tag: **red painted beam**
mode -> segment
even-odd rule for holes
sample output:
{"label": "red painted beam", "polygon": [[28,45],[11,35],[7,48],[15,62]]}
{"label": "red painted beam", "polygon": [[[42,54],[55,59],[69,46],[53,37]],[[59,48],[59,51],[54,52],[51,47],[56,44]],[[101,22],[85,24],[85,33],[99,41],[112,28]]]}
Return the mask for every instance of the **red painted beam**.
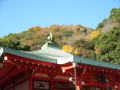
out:
{"label": "red painted beam", "polygon": [[0,72],[1,73],[0,76],[0,80],[4,78],[6,76],[13,70],[13,66],[12,66],[10,67],[9,67],[5,69],[2,70],[2,72]]}
{"label": "red painted beam", "polygon": [[10,73],[0,80],[0,86],[1,86],[7,82],[7,81],[11,79],[15,76],[16,76],[20,73],[24,71],[22,69],[18,69],[14,68],[15,69],[10,72]]}
{"label": "red painted beam", "polygon": [[15,59],[20,62],[26,63],[29,62],[27,63],[38,64],[51,66],[56,66],[57,64],[46,62],[38,60],[35,60],[23,57],[17,56],[10,54],[7,53],[4,55],[8,57],[8,59],[13,60]]}

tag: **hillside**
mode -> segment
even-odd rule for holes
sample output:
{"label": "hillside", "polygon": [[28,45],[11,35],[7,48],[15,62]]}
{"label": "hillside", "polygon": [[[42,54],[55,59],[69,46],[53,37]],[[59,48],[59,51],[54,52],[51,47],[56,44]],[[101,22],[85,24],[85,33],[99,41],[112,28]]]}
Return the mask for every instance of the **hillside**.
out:
{"label": "hillside", "polygon": [[56,42],[56,43],[60,48],[65,45],[69,45],[74,46],[74,44],[81,40],[88,41],[89,41],[89,37],[90,33],[94,30],[80,25],[77,25],[63,26],[55,25],[51,25],[51,26],[47,28],[43,28],[39,26],[36,26],[31,28],[26,31],[20,33],[14,34],[9,34],[9,35],[4,37],[4,39],[8,39],[14,41],[12,40],[20,41],[20,42],[24,44],[22,45],[26,45],[31,47],[30,50],[34,50],[37,49],[37,45],[41,45],[42,46],[46,41],[46,39],[50,32],[53,34],[54,42]]}
{"label": "hillside", "polygon": [[61,25],[63,26],[57,25],[52,25],[49,27],[43,28],[39,26],[36,26],[29,29],[23,32],[14,34],[12,33],[5,37],[0,39],[0,46],[4,46],[6,47],[15,49],[20,50],[36,50],[38,47],[38,45],[41,46],[46,42],[46,39],[50,32],[53,34],[53,42],[60,48],[69,53],[70,53],[83,57],[90,58],[98,60],[105,61],[111,63],[120,64],[120,37],[119,39],[120,35],[120,8],[113,8],[110,13],[110,16],[106,19],[105,19],[100,23],[98,25],[96,29],[97,30],[90,29],[92,28],[85,27],[79,24],[80,25],[67,25],[69,26]]}

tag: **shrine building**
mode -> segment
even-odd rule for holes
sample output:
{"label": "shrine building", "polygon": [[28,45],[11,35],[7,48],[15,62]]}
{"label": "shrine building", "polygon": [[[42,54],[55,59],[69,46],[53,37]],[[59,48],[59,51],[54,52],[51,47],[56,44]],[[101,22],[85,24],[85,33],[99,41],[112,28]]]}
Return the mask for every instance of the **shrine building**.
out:
{"label": "shrine building", "polygon": [[79,57],[65,52],[60,49],[53,47],[53,45],[49,43],[47,43],[43,46],[42,46],[40,50],[27,52],[29,51],[22,51],[1,47],[0,50],[0,90],[120,90],[120,66],[118,65],[111,64],[94,60],[91,60]]}

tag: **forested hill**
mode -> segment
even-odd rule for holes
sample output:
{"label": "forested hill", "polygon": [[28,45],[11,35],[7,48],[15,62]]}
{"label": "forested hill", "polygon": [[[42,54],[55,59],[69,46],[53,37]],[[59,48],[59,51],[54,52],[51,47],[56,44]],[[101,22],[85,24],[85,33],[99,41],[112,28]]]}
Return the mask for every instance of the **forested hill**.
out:
{"label": "forested hill", "polygon": [[12,33],[7,36],[3,37],[5,38],[0,38],[0,46],[3,46],[9,48],[20,50],[36,50],[39,44],[39,46],[42,46],[46,41],[46,39],[50,31],[53,35],[53,41],[55,44],[57,46],[63,50],[69,53],[71,53],[82,57],[95,59],[96,60],[106,61],[107,62],[116,64],[120,64],[120,8],[115,8],[111,10],[110,15],[109,17],[100,22],[95,30],[91,29],[92,28],[85,27],[81,25],[66,25],[68,26],[62,25],[63,26],[56,25],[52,25],[49,27],[43,28],[39,26],[36,26],[29,29],[23,32],[15,34],[12,34]]}
{"label": "forested hill", "polygon": [[37,45],[38,45],[42,46],[44,43],[45,45],[45,43],[47,39],[46,39],[50,32],[53,34],[53,38],[55,43],[60,47],[61,47],[67,44],[68,45],[72,45],[78,40],[85,39],[83,40],[88,40],[89,36],[88,38],[89,34],[93,31],[91,29],[84,27],[80,25],[75,25],[77,26],[72,25],[66,26],[52,25],[49,27],[45,28],[39,27],[41,26],[36,26],[31,28],[26,31],[20,33],[14,34],[12,34],[12,33],[7,36],[4,37],[4,39],[8,39],[13,41],[14,40],[19,41],[24,45],[30,46],[30,50],[34,50],[37,49]]}

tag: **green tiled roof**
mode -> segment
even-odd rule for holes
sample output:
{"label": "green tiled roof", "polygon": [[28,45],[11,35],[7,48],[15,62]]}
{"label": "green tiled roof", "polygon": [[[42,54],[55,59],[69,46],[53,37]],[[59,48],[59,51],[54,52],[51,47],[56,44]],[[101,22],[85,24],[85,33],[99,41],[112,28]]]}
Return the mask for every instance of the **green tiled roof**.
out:
{"label": "green tiled roof", "polygon": [[[22,51],[16,50],[5,48],[1,48],[0,51],[0,57],[3,53],[7,53],[22,57],[28,58],[41,61],[53,63],[57,64],[61,64],[57,62],[60,61],[58,62],[62,62],[63,61],[63,64],[71,61],[69,60],[72,59],[71,62],[73,62],[77,64],[83,64],[95,66],[114,69],[120,70],[120,65],[111,64],[106,62],[99,61],[87,59],[86,58],[82,58],[78,56],[74,56],[71,54],[65,52],[57,48],[56,48],[46,45],[47,46],[43,46],[41,49],[41,50],[29,52]],[[64,62],[66,59],[67,61],[68,62]]]}
{"label": "green tiled roof", "polygon": [[45,44],[40,50],[34,51],[28,51],[30,52],[26,51],[14,50],[13,49],[5,48],[4,47],[0,49],[0,54],[7,53],[22,57],[28,58],[41,61],[53,63],[59,64],[60,59],[62,63],[62,60],[64,63],[65,59],[67,59],[73,56],[74,55],[72,55],[61,50],[55,47],[51,47],[51,45]]}
{"label": "green tiled roof", "polygon": [[62,58],[68,58],[72,56],[71,54],[67,53],[60,49],[55,47],[52,47],[48,45],[44,46],[46,47],[41,48],[41,50],[29,52],[26,53],[38,56],[42,57],[46,58],[44,57],[49,58],[55,59]]}
{"label": "green tiled roof", "polygon": [[57,60],[55,59],[45,58],[44,56],[44,58],[34,54],[34,55],[30,53],[23,51],[15,50],[7,48],[1,48],[0,53],[0,54],[7,53],[12,54],[18,56],[32,59],[37,60],[48,62],[53,63],[57,63]]}
{"label": "green tiled roof", "polygon": [[111,64],[106,62],[99,61],[87,59],[86,58],[82,58],[78,56],[74,56],[73,62],[77,63],[90,65],[95,66],[107,68],[120,70],[120,65]]}

